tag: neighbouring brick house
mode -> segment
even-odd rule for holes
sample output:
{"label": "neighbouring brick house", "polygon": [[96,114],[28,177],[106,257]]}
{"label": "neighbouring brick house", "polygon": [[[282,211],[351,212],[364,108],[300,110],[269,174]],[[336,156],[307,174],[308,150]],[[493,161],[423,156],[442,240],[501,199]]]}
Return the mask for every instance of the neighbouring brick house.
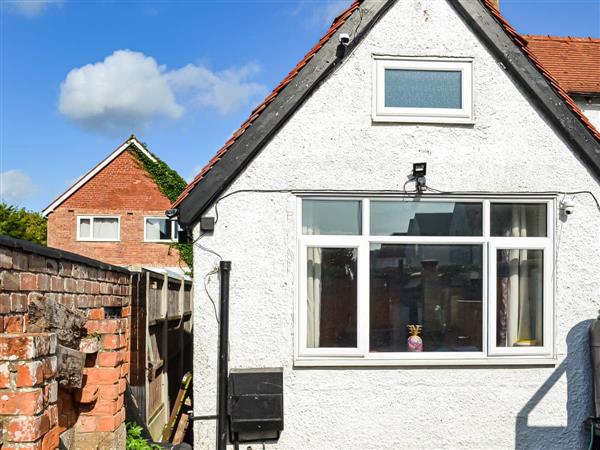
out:
{"label": "neighbouring brick house", "polygon": [[174,198],[186,184],[182,178],[148,150],[136,137],[133,135],[50,204],[42,213],[48,218],[48,246],[66,250],[121,266],[141,266],[180,269],[187,270],[176,246],[178,228],[175,222],[166,218],[165,213]]}

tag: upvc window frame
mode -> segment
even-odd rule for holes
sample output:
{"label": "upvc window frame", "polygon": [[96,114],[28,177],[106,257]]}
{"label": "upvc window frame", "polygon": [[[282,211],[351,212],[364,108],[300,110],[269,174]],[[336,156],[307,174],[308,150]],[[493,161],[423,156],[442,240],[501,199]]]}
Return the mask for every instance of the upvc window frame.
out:
{"label": "upvc window frame", "polygon": [[[488,339],[489,345],[488,352],[490,356],[525,356],[529,355],[542,356],[552,356],[554,347],[554,332],[555,328],[554,315],[554,243],[555,226],[554,217],[554,202],[549,199],[546,203],[546,237],[505,237],[489,236],[489,274],[495,277],[497,273],[497,250],[543,250],[543,285],[542,302],[543,306],[542,319],[542,329],[543,345],[528,347],[501,347],[496,345],[497,318],[496,314],[497,308],[497,285],[490,283],[488,287],[488,294],[490,309],[488,329]],[[507,199],[495,199],[489,203],[507,203],[520,204],[541,203],[543,202],[526,200],[514,201]]]}
{"label": "upvc window frame", "polygon": [[[76,215],[76,231],[77,241],[88,242],[120,242],[121,240],[120,234],[121,226],[121,217],[118,215]],[[93,235],[93,223],[95,218],[108,219],[117,219],[117,238],[95,238]],[[81,220],[85,219],[90,219],[90,237],[85,237],[81,236]]]}
{"label": "upvc window frame", "polygon": [[[473,64],[473,58],[459,57],[450,58],[432,57],[408,57],[373,55],[372,106],[372,121],[377,122],[435,123],[473,124],[475,120],[474,115]],[[405,107],[385,107],[385,69],[416,70],[443,71],[456,71],[461,72],[461,108],[427,108]]]}
{"label": "upvc window frame", "polygon": [[[151,243],[170,243],[177,242],[178,238],[178,225],[176,220],[173,220],[163,216],[144,216],[143,220],[144,222],[144,242]],[[173,223],[172,233],[172,237],[169,239],[147,239],[147,219],[154,219],[170,221]]]}
{"label": "upvc window frame", "polygon": [[[488,196],[421,197],[418,202],[472,202],[482,204],[482,236],[370,236],[370,201],[415,201],[415,198],[371,195],[367,198],[362,195],[340,197],[310,194],[297,196],[297,244],[298,258],[297,299],[295,303],[295,316],[296,342],[294,348],[294,364],[298,366],[377,366],[476,365],[552,364],[556,362],[554,342],[555,325],[554,316],[554,244],[555,196],[520,197]],[[417,244],[482,245],[482,351],[466,352],[370,352],[370,247],[372,243],[393,244]],[[307,348],[307,307],[306,300],[307,278],[307,248],[316,246],[326,248],[357,248],[357,348]],[[496,318],[495,311],[496,249],[510,248],[511,244],[515,248],[544,250],[543,335],[544,347],[500,348],[495,346]],[[344,200],[361,201],[362,221],[362,234],[354,236],[318,235],[302,235],[302,200]],[[545,203],[547,207],[547,236],[542,238],[510,238],[490,236],[490,203]]]}

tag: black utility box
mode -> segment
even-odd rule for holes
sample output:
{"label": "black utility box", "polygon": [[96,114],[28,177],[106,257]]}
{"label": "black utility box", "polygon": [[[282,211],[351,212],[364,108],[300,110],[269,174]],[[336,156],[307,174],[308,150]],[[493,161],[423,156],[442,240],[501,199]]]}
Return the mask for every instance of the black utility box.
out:
{"label": "black utility box", "polygon": [[259,441],[279,438],[279,434],[284,429],[283,402],[283,368],[264,369],[234,369],[230,371],[228,387],[228,411],[230,418],[230,428],[232,435],[232,441],[245,442],[255,440]]}

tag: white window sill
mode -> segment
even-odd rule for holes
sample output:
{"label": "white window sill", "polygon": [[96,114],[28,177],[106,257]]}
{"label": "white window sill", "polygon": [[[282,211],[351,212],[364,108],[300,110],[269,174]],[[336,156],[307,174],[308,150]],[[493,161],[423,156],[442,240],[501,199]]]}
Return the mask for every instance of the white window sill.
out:
{"label": "white window sill", "polygon": [[176,243],[179,241],[175,240],[144,240],[145,243]]}
{"label": "white window sill", "polygon": [[470,117],[459,117],[427,116],[409,115],[374,113],[371,120],[375,123],[396,123],[419,124],[449,124],[472,125],[476,124],[474,118]]}
{"label": "white window sill", "polygon": [[294,367],[383,367],[448,366],[544,366],[552,367],[557,365],[558,361],[555,357],[541,356],[511,356],[509,357],[465,358],[429,359],[418,358],[412,359],[352,358],[353,357],[345,358],[340,357],[334,358],[318,357],[297,357],[294,362]]}

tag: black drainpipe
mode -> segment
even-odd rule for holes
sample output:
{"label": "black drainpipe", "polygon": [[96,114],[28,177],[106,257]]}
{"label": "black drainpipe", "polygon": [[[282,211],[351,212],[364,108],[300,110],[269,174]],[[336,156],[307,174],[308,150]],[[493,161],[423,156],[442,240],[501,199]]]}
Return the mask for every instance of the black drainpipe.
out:
{"label": "black drainpipe", "polygon": [[218,393],[218,409],[217,436],[218,434],[217,446],[218,450],[226,450],[228,428],[227,409],[228,362],[229,298],[229,288],[231,265],[231,261],[220,261],[220,283],[219,346]]}

